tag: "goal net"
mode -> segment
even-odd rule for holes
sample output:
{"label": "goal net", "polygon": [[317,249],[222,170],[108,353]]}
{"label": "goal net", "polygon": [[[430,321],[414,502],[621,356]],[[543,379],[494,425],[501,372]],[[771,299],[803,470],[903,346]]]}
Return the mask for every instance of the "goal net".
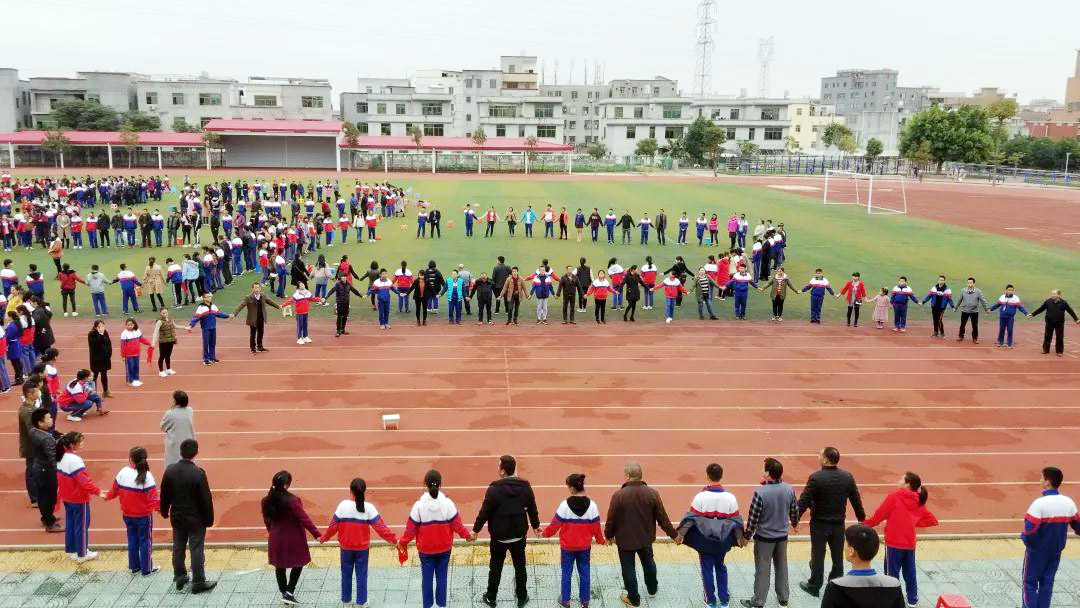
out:
{"label": "goal net", "polygon": [[878,175],[839,170],[826,170],[823,198],[823,204],[857,205],[866,208],[869,214],[907,214],[905,182],[902,175]]}

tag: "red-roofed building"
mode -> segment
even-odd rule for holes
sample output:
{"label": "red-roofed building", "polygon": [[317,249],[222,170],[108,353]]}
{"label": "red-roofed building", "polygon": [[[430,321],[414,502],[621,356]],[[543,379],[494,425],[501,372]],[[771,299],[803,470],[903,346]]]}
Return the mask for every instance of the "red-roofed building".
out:
{"label": "red-roofed building", "polygon": [[[151,147],[157,149],[159,171],[163,169],[162,148],[184,147],[205,148],[202,133],[153,132],[137,132],[140,147]],[[72,147],[106,147],[109,168],[113,169],[113,146],[124,146],[121,132],[93,131],[62,131]],[[17,146],[41,146],[49,132],[36,130],[27,130],[8,133],[0,133],[0,145],[7,144],[10,168],[15,168],[15,150]],[[62,152],[59,159],[61,168],[65,167]],[[207,150],[207,168],[210,168],[209,150]]]}

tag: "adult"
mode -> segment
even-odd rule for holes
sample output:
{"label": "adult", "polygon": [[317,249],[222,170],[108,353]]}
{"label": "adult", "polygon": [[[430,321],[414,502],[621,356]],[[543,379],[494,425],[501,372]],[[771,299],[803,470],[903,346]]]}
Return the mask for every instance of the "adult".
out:
{"label": "adult", "polygon": [[159,428],[165,435],[164,467],[167,467],[181,460],[181,447],[184,441],[196,439],[193,422],[193,412],[189,405],[189,398],[185,391],[177,390],[173,392],[173,405],[164,415]]}
{"label": "adult", "polygon": [[32,475],[37,502],[42,524],[46,532],[60,532],[65,531],[54,514],[57,498],[57,446],[56,441],[50,429],[53,425],[53,417],[46,408],[39,408],[31,414],[30,446],[32,462]]}
{"label": "adult", "polygon": [[31,312],[31,317],[34,323],[33,341],[34,349],[39,355],[52,347],[55,342],[55,338],[51,326],[51,320],[53,315],[48,302],[44,301],[38,296],[31,297],[31,304],[32,308],[27,307]]}
{"label": "adult", "polygon": [[[213,499],[205,472],[193,462],[198,453],[198,443],[193,439],[186,439],[180,445],[181,460],[167,467],[164,472],[161,484],[160,509],[162,517],[170,520],[172,531],[172,558],[175,584],[178,592],[191,580],[191,593],[197,594],[212,590],[218,582],[206,580],[204,568],[204,549],[206,529],[213,526],[214,520]],[[190,547],[191,561],[191,578],[189,578],[185,564],[185,549]]]}
{"label": "adult", "polygon": [[828,579],[832,580],[843,575],[844,525],[847,505],[850,501],[857,520],[864,521],[866,516],[854,477],[848,472],[839,468],[840,453],[835,447],[826,447],[819,453],[821,469],[810,475],[798,500],[798,514],[800,518],[807,510],[811,510],[810,525],[811,551],[810,578],[799,583],[800,589],[817,598],[822,587],[826,547],[831,554],[832,564]]}
{"label": "adult", "polygon": [[249,329],[249,347],[252,354],[268,351],[263,345],[267,306],[280,310],[280,305],[272,299],[262,294],[260,282],[254,282],[251,286],[250,294],[245,297],[231,315],[235,316],[243,309],[246,315],[245,322]]}
{"label": "adult", "polygon": [[278,585],[284,603],[294,605],[298,603],[294,595],[296,586],[303,569],[311,560],[310,554],[306,540],[305,531],[309,532],[317,541],[321,533],[304,510],[300,499],[289,491],[293,479],[289,471],[280,471],[274,475],[271,487],[267,495],[262,499],[261,508],[264,523],[268,532],[268,562],[274,567]]}
{"label": "adult", "polygon": [[430,225],[429,234],[431,238],[436,238],[436,233],[441,240],[441,220],[442,214],[437,208],[433,208],[428,214],[428,221]]}
{"label": "adult", "polygon": [[156,263],[156,257],[149,257],[147,265],[144,270],[142,281],[144,291],[149,295],[152,309],[156,311],[158,306],[165,308],[162,294],[163,294],[165,282],[165,276],[162,267]]}
{"label": "adult", "polygon": [[783,469],[782,463],[773,458],[765,458],[761,485],[754,492],[750,504],[745,532],[746,538],[753,538],[755,567],[753,593],[752,598],[741,601],[745,608],[758,608],[764,606],[771,577],[770,570],[775,566],[775,591],[777,599],[781,606],[787,605],[790,598],[788,572],[787,549],[789,527],[794,532],[798,524],[798,510],[794,491],[790,485],[782,481]]}
{"label": "adult", "polygon": [[33,455],[31,437],[33,426],[32,420],[33,414],[38,407],[40,395],[40,388],[35,384],[29,383],[22,386],[22,399],[18,413],[19,429],[19,456],[25,460],[25,484],[31,508],[37,508],[37,495],[33,479]]}
{"label": "adult", "polygon": [[1065,547],[1069,526],[1076,534],[1080,534],[1080,518],[1074,500],[1059,493],[1063,479],[1063,472],[1055,467],[1045,467],[1041,473],[1042,495],[1034,500],[1025,515],[1022,537],[1025,549],[1022,608],[1046,608],[1050,607],[1054,581],[1062,552]]}
{"label": "adult", "polygon": [[1051,339],[1054,339],[1056,356],[1062,357],[1064,352],[1064,329],[1066,313],[1070,315],[1076,323],[1080,324],[1080,320],[1067,301],[1061,298],[1060,289],[1055,289],[1050,292],[1050,297],[1028,316],[1033,317],[1045,312],[1045,327],[1042,348],[1042,354],[1049,354]]}
{"label": "adult", "polygon": [[488,606],[495,606],[503,565],[509,551],[515,572],[515,594],[519,608],[528,602],[526,559],[525,549],[528,526],[539,536],[540,524],[534,495],[530,483],[516,475],[516,461],[512,456],[504,455],[499,459],[498,478],[489,485],[472,530],[475,535],[487,524],[490,538],[489,549],[490,554],[487,590],[480,599]]}
{"label": "adult", "polygon": [[108,377],[108,372],[111,368],[112,342],[103,320],[96,320],[88,334],[88,348],[90,369],[93,375],[93,380],[96,386],[100,379],[100,394],[107,399],[112,396],[109,390]]}
{"label": "adult", "polygon": [[[290,269],[290,285],[297,286],[302,283],[306,285],[308,283],[309,275],[307,268],[302,258],[298,253],[292,262]],[[282,297],[282,293],[278,293],[279,297]]]}
{"label": "adult", "polygon": [[528,294],[524,278],[520,276],[518,267],[514,266],[511,270],[511,275],[506,280],[500,294],[500,298],[505,302],[507,318],[506,325],[514,324],[517,325],[518,321],[518,315],[521,301],[528,298]]}
{"label": "adult", "polygon": [[[511,268],[505,262],[504,256],[498,256],[496,265],[494,267],[491,275],[494,287],[495,294],[501,294],[507,278],[511,275]],[[500,303],[504,303],[500,295],[495,302],[495,313],[500,313]]]}
{"label": "adult", "polygon": [[654,595],[658,589],[657,570],[651,546],[655,540],[657,524],[672,539],[677,538],[677,531],[671,523],[658,492],[646,485],[642,478],[642,469],[639,463],[629,462],[624,467],[625,481],[612,497],[606,517],[604,537],[614,540],[617,546],[625,592],[621,597],[623,602],[632,606],[639,606],[641,598],[638,589],[634,556],[641,561],[647,593]]}
{"label": "adult", "polygon": [[593,279],[591,269],[587,264],[584,256],[579,259],[579,266],[576,268],[575,275],[578,285],[578,312],[586,312],[588,302],[587,293],[592,283]]}
{"label": "adult", "polygon": [[822,608],[842,607],[905,608],[899,580],[893,577],[877,573],[871,562],[878,552],[880,545],[880,540],[876,532],[870,527],[860,524],[855,524],[843,531],[846,542],[845,559],[851,563],[852,568],[847,575],[830,580],[821,603]]}
{"label": "adult", "polygon": [[978,343],[978,323],[980,307],[985,312],[989,312],[989,305],[985,299],[982,290],[977,287],[974,277],[968,277],[965,288],[959,292],[955,305],[956,309],[961,313],[960,326],[957,341],[964,342],[966,325],[971,321],[971,334],[973,343]]}

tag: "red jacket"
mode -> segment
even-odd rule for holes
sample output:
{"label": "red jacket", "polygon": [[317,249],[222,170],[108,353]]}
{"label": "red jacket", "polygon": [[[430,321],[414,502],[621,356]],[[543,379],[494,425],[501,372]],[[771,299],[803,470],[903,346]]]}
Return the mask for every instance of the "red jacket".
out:
{"label": "red jacket", "polygon": [[861,301],[866,298],[865,282],[860,281],[857,287],[854,286],[852,281],[850,279],[843,287],[840,292],[840,294],[846,296],[846,300],[850,306],[854,300]]}
{"label": "red jacket", "polygon": [[549,525],[544,529],[543,536],[550,537],[558,533],[561,548],[568,551],[579,551],[589,549],[594,538],[598,544],[604,544],[605,540],[599,521],[599,513],[597,505],[587,497],[581,496],[572,496],[561,503]]}
{"label": "red jacket", "polygon": [[396,544],[398,538],[386,525],[375,507],[370,503],[365,502],[363,513],[358,510],[355,500],[349,499],[341,501],[338,506],[327,529],[320,538],[320,542],[325,542],[338,534],[340,547],[345,550],[356,551],[363,551],[368,549],[370,545],[370,530],[374,529],[383,539],[392,544]]}
{"label": "red jacket", "polygon": [[294,306],[296,315],[309,314],[311,303],[320,303],[323,299],[313,296],[308,292],[302,293],[297,291],[290,298],[283,302],[282,306]]}
{"label": "red jacket", "polygon": [[57,276],[60,283],[60,288],[63,290],[74,290],[77,283],[86,283],[83,279],[78,276],[76,272],[61,272]]}
{"label": "red jacket", "polygon": [[126,517],[145,517],[152,516],[159,506],[160,502],[159,493],[152,474],[148,471],[142,484],[137,483],[137,470],[127,465],[117,475],[110,490],[106,493],[105,500],[119,499],[122,514]]}
{"label": "red jacket", "polygon": [[406,545],[415,537],[419,553],[426,555],[435,555],[445,553],[452,549],[453,536],[456,532],[462,539],[470,538],[470,531],[462,524],[460,516],[453,502],[441,492],[434,499],[426,491],[411,509],[405,532],[400,541],[400,545]]}
{"label": "red jacket", "polygon": [[937,526],[938,519],[923,505],[919,505],[919,494],[906,488],[901,488],[888,495],[872,516],[866,519],[863,524],[873,527],[885,521],[885,545],[890,548],[914,550],[916,546],[916,528]]}
{"label": "red jacket", "polygon": [[60,503],[83,504],[88,503],[91,496],[100,494],[100,489],[90,478],[86,470],[84,461],[75,452],[67,451],[57,464],[58,498],[57,507]]}

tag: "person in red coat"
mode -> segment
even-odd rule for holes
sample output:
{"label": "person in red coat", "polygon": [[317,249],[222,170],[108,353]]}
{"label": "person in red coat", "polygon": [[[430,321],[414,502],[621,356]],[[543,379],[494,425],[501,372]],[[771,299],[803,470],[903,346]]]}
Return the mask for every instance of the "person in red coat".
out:
{"label": "person in red coat", "polygon": [[917,605],[918,599],[915,566],[916,528],[937,526],[938,520],[925,506],[928,496],[927,489],[922,486],[920,476],[908,471],[901,480],[899,489],[888,495],[872,516],[866,519],[863,523],[871,528],[885,521],[885,543],[886,547],[885,568],[887,576],[898,577],[902,570],[909,606]]}
{"label": "person in red coat", "polygon": [[846,298],[847,302],[847,325],[852,327],[852,317],[854,312],[854,327],[858,325],[860,309],[866,297],[866,289],[859,272],[854,272],[849,280],[840,291],[840,295]]}
{"label": "person in red coat", "polygon": [[[264,522],[269,534],[268,541],[268,561],[275,569],[279,589],[286,604],[294,605],[298,604],[294,594],[297,583],[303,569],[311,560],[310,554],[304,533],[309,532],[316,541],[321,536],[318,529],[304,510],[300,499],[288,491],[292,481],[292,475],[287,471],[281,471],[274,475],[269,493],[262,499],[261,506]],[[287,570],[291,571],[286,581]]]}

